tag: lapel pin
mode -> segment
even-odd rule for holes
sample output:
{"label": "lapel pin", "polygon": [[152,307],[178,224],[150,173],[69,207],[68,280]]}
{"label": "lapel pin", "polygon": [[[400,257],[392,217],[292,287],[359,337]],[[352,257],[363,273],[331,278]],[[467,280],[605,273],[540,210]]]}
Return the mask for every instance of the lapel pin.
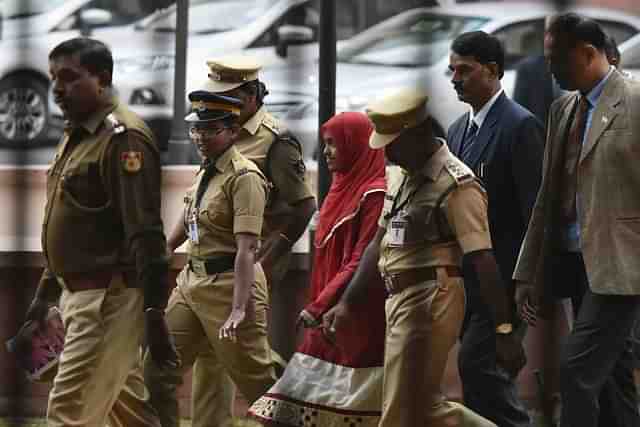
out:
{"label": "lapel pin", "polygon": [[602,119],[603,124],[607,124],[609,120],[606,116],[603,116]]}

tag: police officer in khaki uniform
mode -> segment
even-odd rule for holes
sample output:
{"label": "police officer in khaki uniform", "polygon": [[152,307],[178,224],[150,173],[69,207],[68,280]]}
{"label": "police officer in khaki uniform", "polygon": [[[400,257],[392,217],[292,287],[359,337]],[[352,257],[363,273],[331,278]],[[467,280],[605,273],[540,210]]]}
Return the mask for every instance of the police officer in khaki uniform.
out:
{"label": "police officer in khaki uniform", "polygon": [[[256,163],[269,182],[270,193],[265,213],[261,247],[257,257],[265,272],[272,299],[272,307],[290,307],[291,294],[285,284],[281,283],[288,270],[292,245],[300,238],[316,208],[315,198],[305,178],[305,167],[300,146],[279,121],[269,113],[263,103],[266,92],[265,86],[258,78],[261,65],[252,58],[245,56],[227,56],[208,61],[209,75],[203,86],[204,90],[241,99],[244,103],[238,121],[241,128],[235,146],[243,155]],[[232,387],[213,355],[203,351],[198,357],[194,366],[192,392],[192,414],[194,427],[217,427],[230,417],[230,403],[233,399]],[[272,311],[270,320],[272,330],[277,330],[280,336],[295,337],[295,319],[286,319],[286,313]],[[178,419],[177,414],[169,414],[160,410],[163,427],[175,427]],[[272,346],[279,347],[275,341]]]}
{"label": "police officer in khaki uniform", "polygon": [[[177,278],[177,286],[170,298],[166,315],[169,327],[182,363],[180,368],[159,368],[149,357],[145,357],[145,379],[150,390],[152,404],[161,414],[164,423],[178,423],[178,412],[175,390],[187,369],[191,367],[199,355],[204,352],[229,375],[249,402],[253,402],[270,388],[276,379],[267,334],[267,318],[268,294],[265,276],[256,258],[268,191],[265,178],[256,165],[239,153],[234,144],[239,132],[237,121],[243,101],[201,90],[190,93],[193,110],[186,118],[190,125],[190,135],[205,161],[193,187],[187,191],[183,218],[170,235],[168,248],[174,248],[187,240],[188,263]],[[194,419],[194,423],[212,426],[216,419]],[[212,405],[222,407],[215,400]]]}
{"label": "police officer in khaki uniform", "polygon": [[150,405],[142,378],[139,354],[144,332],[153,358],[161,366],[175,366],[177,359],[169,340],[163,315],[168,293],[167,261],[165,255],[165,239],[160,212],[161,203],[159,153],[148,127],[113,96],[111,86],[113,62],[111,52],[103,43],[85,37],[63,42],[50,52],[49,61],[54,96],[67,121],[63,140],[47,175],[47,197],[42,234],[42,246],[47,264],[27,316],[28,320],[43,321],[49,303],[57,298],[62,288],[60,307],[65,330],[65,343],[49,398],[47,426],[68,426],[103,427],[107,422],[112,426],[159,426],[158,418]]}
{"label": "police officer in khaki uniform", "polygon": [[[426,96],[417,89],[405,89],[368,106],[367,112],[375,127],[370,142],[371,148],[384,149],[388,160],[400,166],[391,169],[388,175],[388,189],[376,236],[365,252],[358,270],[340,302],[324,316],[323,327],[329,336],[348,319],[350,306],[366,300],[366,289],[376,273],[382,275],[389,294],[385,307],[387,323],[381,427],[450,426],[490,426],[494,424],[459,404],[445,400],[440,389],[449,352],[458,338],[464,315],[465,298],[461,270],[462,256],[469,256],[479,275],[484,296],[491,300],[490,305],[496,318],[509,315],[495,287],[498,282],[498,270],[492,254],[487,215],[487,197],[471,171],[463,163],[450,153],[444,140],[434,137],[430,121],[426,113]],[[522,348],[517,340],[512,340],[512,354],[501,361],[510,372],[516,372],[523,362]]]}
{"label": "police officer in khaki uniform", "polygon": [[241,99],[244,105],[239,118],[241,130],[236,146],[243,155],[255,162],[268,179],[271,191],[265,215],[264,237],[258,258],[264,268],[270,289],[276,289],[287,271],[292,246],[303,233],[316,207],[314,196],[305,178],[305,168],[300,145],[278,120],[269,113],[263,103],[263,98],[267,93],[264,83],[259,81],[258,76],[261,65],[249,57],[231,56],[207,61],[210,72],[204,87],[208,91]]}

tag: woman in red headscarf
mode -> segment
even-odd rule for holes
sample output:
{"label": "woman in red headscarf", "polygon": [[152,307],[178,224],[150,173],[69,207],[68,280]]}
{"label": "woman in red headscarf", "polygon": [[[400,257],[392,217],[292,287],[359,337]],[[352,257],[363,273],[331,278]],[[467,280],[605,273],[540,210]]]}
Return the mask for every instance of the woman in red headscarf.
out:
{"label": "woman in red headscarf", "polygon": [[385,291],[382,281],[376,286],[372,286],[367,303],[355,309],[349,325],[338,331],[334,342],[327,338],[320,327],[323,314],[336,304],[355,272],[363,252],[376,233],[385,193],[385,162],[382,150],[370,150],[368,143],[373,128],[367,116],[361,113],[341,113],[322,125],[321,134],[325,144],[324,154],[332,177],[332,184],[321,208],[315,236],[315,250],[309,303],[300,314],[300,321],[306,326],[303,342],[293,356],[280,380],[249,409],[249,415],[268,426],[314,426],[319,427],[356,425],[360,427],[377,426],[381,409],[381,401],[385,323],[384,310]]}

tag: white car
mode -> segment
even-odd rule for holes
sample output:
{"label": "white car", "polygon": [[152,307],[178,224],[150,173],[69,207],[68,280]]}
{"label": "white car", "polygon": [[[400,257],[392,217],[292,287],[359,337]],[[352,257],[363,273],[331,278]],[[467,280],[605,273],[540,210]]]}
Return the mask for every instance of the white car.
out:
{"label": "white car", "polygon": [[[186,94],[195,89],[205,80],[208,73],[206,62],[211,57],[233,54],[244,54],[257,58],[264,68],[293,69],[296,65],[316,61],[319,55],[318,39],[319,27],[319,0],[280,0],[268,2],[249,0],[229,0],[216,3],[215,14],[225,16],[224,20],[212,20],[203,13],[189,20],[190,32],[201,26],[216,24],[209,37],[198,37],[190,34],[187,50],[187,78],[184,98],[186,103]],[[173,112],[174,84],[174,55],[150,52],[143,57],[118,58],[114,72],[114,80],[122,100],[153,126],[160,140],[166,140]],[[354,10],[347,7],[350,2],[339,2],[337,6],[340,17],[338,21],[338,38],[344,38],[352,34],[357,18]],[[166,17],[174,26],[175,17]],[[220,8],[225,3],[225,9]]]}
{"label": "white car", "polygon": [[[429,95],[428,110],[437,123],[438,132],[444,135],[450,124],[468,109],[467,105],[459,101],[450,81],[448,66],[449,51],[452,40],[464,31],[481,30],[496,36],[504,43],[506,54],[505,69],[509,70],[520,60],[529,55],[542,53],[544,17],[555,11],[541,3],[478,2],[440,7],[412,9],[387,20],[344,42],[338,53],[336,92],[336,111],[362,111],[367,103],[399,87],[410,86],[422,87]],[[292,99],[312,98],[311,102],[302,103],[290,109],[283,115],[289,126],[302,140],[307,155],[313,153],[317,144],[318,116],[318,64],[312,62],[299,70],[268,70],[263,77],[272,95],[266,98],[267,104],[272,104],[277,111],[285,110],[278,103],[290,94]],[[603,8],[578,8],[577,12],[594,18],[602,24],[606,32],[621,42],[640,32],[640,18]],[[502,82],[509,92],[513,77],[508,71]]]}
{"label": "white car", "polygon": [[[200,75],[206,77],[204,58],[225,51],[237,51],[250,47],[263,52],[275,62],[280,60],[274,49],[277,37],[283,34],[298,40],[314,40],[320,19],[317,11],[307,7],[311,0],[190,0],[188,50],[190,59],[197,56]],[[53,140],[51,133],[59,132],[53,124],[60,111],[50,102],[48,72],[48,53],[52,47],[64,40],[81,35],[80,29],[63,27],[43,35],[10,39],[0,42],[0,105],[0,145],[26,147]],[[176,9],[175,3],[127,26],[95,28],[91,36],[110,45],[116,60],[114,84],[125,102],[138,97],[153,103],[157,100],[145,90],[133,93],[128,90],[129,84],[150,75],[161,80],[160,86],[167,86],[167,91],[159,92],[163,97],[172,95],[176,26]],[[88,19],[102,20],[98,13],[90,8]],[[303,24],[283,26],[285,31],[277,32],[285,21]],[[291,51],[293,57],[298,50],[295,46]],[[81,0],[65,0],[76,3]]]}
{"label": "white car", "polygon": [[[48,55],[51,48],[65,40],[82,35],[90,35],[107,43],[117,52],[125,49],[133,55],[132,48],[146,51],[153,40],[130,23],[148,15],[150,11],[135,6],[146,2],[140,0],[114,1],[98,0],[3,0],[0,6],[3,10],[3,39],[0,43],[0,99],[0,146],[27,147],[54,140],[60,132],[60,127],[52,126],[55,108],[49,100]],[[161,43],[173,44],[173,35],[166,34]],[[134,40],[140,42],[136,48]]]}
{"label": "white car", "polygon": [[0,14],[2,18],[2,31],[1,36],[3,40],[21,37],[28,37],[61,31],[77,30],[87,34],[98,28],[130,24],[151,13],[154,9],[149,8],[149,2],[138,0],[120,0],[116,1],[100,0],[1,0],[0,5]]}

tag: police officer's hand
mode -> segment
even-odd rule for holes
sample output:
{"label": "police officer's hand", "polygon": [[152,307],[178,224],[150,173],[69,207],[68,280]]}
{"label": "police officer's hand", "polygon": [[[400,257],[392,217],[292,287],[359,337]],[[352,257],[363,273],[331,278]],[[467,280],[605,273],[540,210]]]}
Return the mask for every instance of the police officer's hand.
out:
{"label": "police officer's hand", "polygon": [[219,331],[219,339],[228,339],[232,341],[232,342],[236,342],[237,338],[237,329],[238,327],[246,317],[246,311],[243,309],[234,308],[229,317]]}
{"label": "police officer's hand", "polygon": [[168,366],[174,368],[180,366],[180,361],[170,337],[169,331],[164,316],[164,312],[159,309],[147,309],[145,312],[145,337],[149,350],[151,356],[156,365],[161,366]]}
{"label": "police officer's hand", "polygon": [[336,341],[335,336],[336,332],[347,320],[350,314],[350,307],[346,302],[341,301],[326,312],[323,316],[322,329],[325,336],[330,342],[335,343]]}
{"label": "police officer's hand", "polygon": [[497,362],[507,373],[511,378],[515,378],[526,363],[527,360],[521,340],[513,333],[508,334],[496,334],[496,352]]}
{"label": "police officer's hand", "polygon": [[535,327],[537,320],[539,300],[539,295],[534,285],[530,283],[518,281],[514,284],[516,285],[515,300],[520,317],[530,326]]}
{"label": "police officer's hand", "polygon": [[34,298],[29,307],[26,314],[25,318],[25,322],[29,322],[31,321],[37,324],[38,328],[42,328],[45,324],[47,313],[48,315],[49,305],[46,300],[38,298]]}

